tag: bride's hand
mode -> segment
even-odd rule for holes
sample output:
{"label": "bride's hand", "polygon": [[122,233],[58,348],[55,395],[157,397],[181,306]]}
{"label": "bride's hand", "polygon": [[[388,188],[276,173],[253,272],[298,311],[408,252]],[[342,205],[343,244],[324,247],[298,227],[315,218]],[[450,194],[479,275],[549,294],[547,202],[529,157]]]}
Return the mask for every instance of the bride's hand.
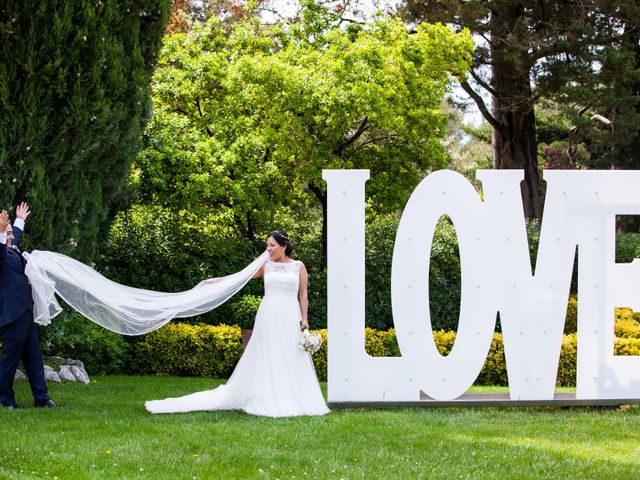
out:
{"label": "bride's hand", "polygon": [[301,331],[304,331],[305,329],[309,329],[309,325],[308,321],[303,319],[300,323]]}

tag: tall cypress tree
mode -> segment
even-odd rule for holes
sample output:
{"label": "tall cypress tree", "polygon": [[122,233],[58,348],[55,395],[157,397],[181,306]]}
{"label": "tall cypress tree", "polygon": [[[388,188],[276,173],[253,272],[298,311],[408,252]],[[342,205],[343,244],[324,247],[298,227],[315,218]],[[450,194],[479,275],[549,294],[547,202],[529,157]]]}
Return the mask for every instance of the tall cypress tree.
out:
{"label": "tall cypress tree", "polygon": [[149,114],[149,84],[166,25],[171,0],[4,0],[0,6],[0,207],[8,210],[24,199],[32,205],[27,232],[27,247],[60,251],[84,260],[92,259],[109,218],[109,213],[125,187],[132,162],[141,145],[141,134]]}

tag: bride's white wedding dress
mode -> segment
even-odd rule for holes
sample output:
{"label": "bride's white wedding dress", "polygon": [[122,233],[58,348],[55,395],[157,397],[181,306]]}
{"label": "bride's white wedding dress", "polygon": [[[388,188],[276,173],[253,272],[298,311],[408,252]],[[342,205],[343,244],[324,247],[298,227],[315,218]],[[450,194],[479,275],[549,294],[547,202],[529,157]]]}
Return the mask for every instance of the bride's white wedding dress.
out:
{"label": "bride's white wedding dress", "polygon": [[300,349],[298,344],[302,336],[300,329],[301,312],[298,297],[300,270],[299,261],[287,263],[266,261],[264,268],[265,295],[258,310],[251,339],[227,383],[217,388],[180,397],[145,402],[145,408],[152,413],[170,413],[218,410],[242,410],[250,414],[271,417],[287,417],[305,415],[323,415],[329,412],[322,395],[310,354]]}

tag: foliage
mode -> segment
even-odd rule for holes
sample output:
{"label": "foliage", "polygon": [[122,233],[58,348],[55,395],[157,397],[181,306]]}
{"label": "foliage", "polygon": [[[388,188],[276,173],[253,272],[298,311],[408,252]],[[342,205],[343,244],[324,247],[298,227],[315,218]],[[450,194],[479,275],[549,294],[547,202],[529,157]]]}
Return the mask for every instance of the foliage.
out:
{"label": "foliage", "polygon": [[409,186],[415,185],[427,169],[444,167],[446,161],[440,141],[444,134],[446,120],[438,104],[449,87],[451,75],[462,75],[468,64],[471,41],[466,33],[455,34],[443,25],[419,25],[413,33],[398,21],[379,19],[361,26],[339,27],[339,19],[317,5],[307,4],[300,21],[267,29],[250,22],[235,26],[230,35],[216,18],[186,35],[179,34],[168,37],[155,75],[153,87],[154,117],[145,135],[145,149],[138,159],[135,183],[139,188],[142,202],[162,205],[177,211],[185,209],[235,229],[236,234],[252,239],[268,231],[281,210],[324,209],[325,192],[321,176],[322,168],[370,168],[372,175],[367,191],[373,208],[380,212],[393,212],[407,200]]}
{"label": "foliage", "polygon": [[[632,0],[613,2],[608,0],[584,2],[487,2],[482,0],[430,2],[405,0],[401,8],[405,17],[412,21],[438,21],[471,30],[480,40],[474,54],[474,65],[469,81],[463,81],[462,85],[493,129],[493,161],[495,168],[521,168],[525,170],[524,200],[527,217],[539,217],[542,213],[541,195],[543,190],[538,173],[538,142],[543,141],[542,154],[552,166],[565,165],[571,167],[578,164],[603,168],[611,166],[626,168],[638,165],[640,98],[640,37],[637,29],[640,13],[639,3]],[[563,120],[547,122],[538,130],[536,108],[554,101],[562,112]],[[487,95],[493,100],[490,109],[484,101]]]}
{"label": "foliage", "polygon": [[483,367],[475,383],[477,385],[507,385],[508,381],[504,349],[503,336],[499,333],[494,333],[490,349]]}
{"label": "foliage", "polygon": [[[429,287],[431,322],[433,330],[452,330],[457,327],[459,314],[461,275],[460,262],[455,228],[447,218],[443,218],[437,223],[432,243],[429,277]],[[393,326],[391,306],[391,267],[394,241],[399,222],[398,218],[392,215],[373,217],[366,226],[366,326],[378,329],[387,329]]]}
{"label": "foliage", "polygon": [[140,135],[148,117],[149,80],[156,61],[169,8],[170,0],[70,0],[66,2],[44,2],[32,0],[5,0],[0,11],[0,152],[0,204],[7,209],[23,200],[31,204],[33,213],[29,218],[24,247],[54,250],[87,260],[94,256],[97,243],[104,237],[110,212],[122,198],[132,160],[141,147]]}
{"label": "foliage", "polygon": [[170,323],[163,327],[145,336],[144,340],[136,343],[134,355],[135,371],[145,374],[192,376],[229,377],[242,353],[242,346],[240,329],[236,326],[221,325],[217,326],[201,325],[190,325],[182,323]]}
{"label": "foliage", "polygon": [[255,17],[258,12],[257,7],[262,3],[267,3],[263,0],[252,0],[248,1],[238,0],[200,0],[196,1],[188,0],[173,0],[171,10],[170,16],[167,27],[167,33],[187,32],[196,25],[204,23],[210,18],[214,16],[222,20],[229,27],[247,17]]}
{"label": "foliage", "polygon": [[631,338],[640,339],[640,322],[637,318],[638,314],[633,312],[631,308],[615,308],[614,327],[614,333],[616,338]]}
{"label": "foliage", "polygon": [[576,295],[571,295],[568,301],[564,329],[564,334],[573,334],[577,333],[578,301]]}
{"label": "foliage", "polygon": [[95,324],[73,311],[66,310],[52,321],[50,325],[40,329],[41,347],[44,355],[77,359],[83,362],[88,373],[92,375],[109,373],[110,374],[126,372],[130,361],[131,351],[130,344],[119,334],[109,331]]}
{"label": "foliage", "polygon": [[455,227],[448,218],[441,218],[437,225],[432,243],[429,277],[429,294],[431,325],[434,330],[453,330],[457,328],[460,310],[461,292],[461,269],[459,252]]}
{"label": "foliage", "polygon": [[[159,291],[172,292],[188,290],[206,278],[224,276],[239,271],[260,253],[248,240],[231,235],[217,223],[209,223],[194,216],[180,215],[161,207],[147,206],[136,206],[116,217],[107,240],[98,259],[97,269],[109,279],[132,286]],[[192,320],[215,324],[228,322],[231,315],[228,303]],[[260,282],[250,282],[243,291],[247,293],[261,293]]]}
{"label": "foliage", "polygon": [[562,340],[560,357],[556,382],[558,386],[575,386],[576,381],[577,349],[577,333],[571,333],[573,334],[564,335]]}
{"label": "foliage", "polygon": [[252,295],[244,295],[238,300],[234,302],[230,305],[232,316],[227,323],[236,324],[242,328],[252,329],[253,327],[256,315],[262,299],[260,297]]}
{"label": "foliage", "polygon": [[[504,386],[508,385],[508,381],[503,339],[502,333],[494,333],[490,349],[482,369],[474,385],[487,385]],[[577,333],[563,335],[561,350],[557,374],[557,387],[575,386],[576,380],[577,346]],[[394,330],[380,331],[367,328],[365,332],[365,350],[370,356],[384,357],[400,356],[401,352],[398,346]],[[616,322],[616,335],[614,347],[614,355],[640,355],[640,323],[633,320],[634,324],[630,329],[627,324]],[[433,332],[433,340],[440,354],[444,356],[448,355],[453,347],[457,332],[451,331],[438,330]],[[313,356],[319,380],[326,380],[326,357],[327,339],[325,330],[320,330],[325,341],[320,351]]]}
{"label": "foliage", "polygon": [[630,263],[635,259],[640,257],[640,233],[618,233],[616,236],[616,263]]}
{"label": "foliage", "polygon": [[614,355],[621,356],[640,356],[640,338],[617,338],[614,345]]}
{"label": "foliage", "polygon": [[321,335],[323,341],[321,347],[316,353],[312,355],[312,358],[317,376],[320,381],[326,381],[327,377],[327,369],[328,347],[328,334],[326,329],[313,330]]}
{"label": "foliage", "polygon": [[394,356],[393,353],[397,353],[399,357],[399,347],[397,346],[397,342],[395,338],[395,332],[393,329],[386,331],[377,330],[369,328],[365,328],[365,350],[368,355],[375,357]]}
{"label": "foliage", "polygon": [[381,215],[376,216],[366,223],[365,244],[365,293],[366,325],[372,328],[383,330],[393,327],[391,304],[391,269],[394,241],[399,222],[395,215]]}
{"label": "foliage", "polygon": [[475,170],[480,169],[488,169],[492,168],[491,128],[488,123],[483,122],[477,127],[472,126],[467,123],[463,115],[463,107],[448,99],[443,105],[443,111],[448,117],[447,133],[443,142],[444,147],[450,159],[447,168],[461,173],[475,184]]}

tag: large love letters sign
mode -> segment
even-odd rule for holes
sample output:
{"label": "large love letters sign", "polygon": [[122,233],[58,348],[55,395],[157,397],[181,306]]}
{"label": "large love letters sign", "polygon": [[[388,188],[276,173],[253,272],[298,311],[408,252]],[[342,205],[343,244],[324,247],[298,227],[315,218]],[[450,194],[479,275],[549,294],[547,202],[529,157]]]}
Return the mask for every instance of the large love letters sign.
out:
{"label": "large love letters sign", "polygon": [[[553,400],[574,257],[578,250],[578,306],[577,399],[599,399],[640,398],[640,357],[614,355],[614,308],[627,306],[640,311],[640,261],[624,264],[615,263],[615,215],[640,215],[640,171],[545,171],[547,190],[535,272],[531,268],[520,189],[522,170],[485,170],[476,172],[482,184],[482,197],[464,177],[452,171],[436,171],[423,180],[413,192],[402,216],[394,245],[391,284],[393,316],[401,357],[373,358],[364,351],[365,305],[365,226],[364,222],[365,184],[369,177],[369,170],[324,170],[323,175],[328,187],[328,329],[329,333],[328,396],[330,402],[418,401],[421,391],[435,400],[452,400],[466,392],[479,374],[490,347],[498,311],[501,319],[511,400]],[[440,355],[432,338],[429,306],[428,277],[432,237],[440,216],[449,215],[457,231],[462,274],[460,317],[455,345],[448,356]]]}

